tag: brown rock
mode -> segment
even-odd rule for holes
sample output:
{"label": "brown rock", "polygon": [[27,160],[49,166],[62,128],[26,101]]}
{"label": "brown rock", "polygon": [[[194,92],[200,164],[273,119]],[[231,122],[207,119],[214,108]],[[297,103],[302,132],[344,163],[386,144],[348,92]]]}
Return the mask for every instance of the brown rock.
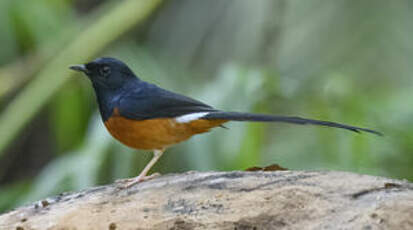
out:
{"label": "brown rock", "polygon": [[119,189],[114,185],[96,187],[79,192],[64,194],[13,210],[0,216],[0,229],[119,229],[257,229],[398,229],[413,229],[413,184],[404,181],[342,172],[275,171],[275,172],[194,172],[184,174],[168,175],[141,183],[129,189]]}

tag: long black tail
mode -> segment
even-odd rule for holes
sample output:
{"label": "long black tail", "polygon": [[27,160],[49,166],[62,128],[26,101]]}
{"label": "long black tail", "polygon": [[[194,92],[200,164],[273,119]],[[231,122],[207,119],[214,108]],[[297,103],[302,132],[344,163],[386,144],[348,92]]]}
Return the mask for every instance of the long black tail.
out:
{"label": "long black tail", "polygon": [[372,133],[377,135],[382,136],[383,134],[377,131],[369,129],[352,126],[328,121],[324,121],[308,119],[298,117],[288,116],[269,115],[259,114],[246,113],[232,112],[224,112],[218,111],[216,112],[211,112],[202,118],[205,119],[219,119],[237,121],[247,121],[270,122],[280,122],[296,124],[305,125],[309,124],[311,125],[315,125],[346,129],[355,132],[359,133],[362,131]]}

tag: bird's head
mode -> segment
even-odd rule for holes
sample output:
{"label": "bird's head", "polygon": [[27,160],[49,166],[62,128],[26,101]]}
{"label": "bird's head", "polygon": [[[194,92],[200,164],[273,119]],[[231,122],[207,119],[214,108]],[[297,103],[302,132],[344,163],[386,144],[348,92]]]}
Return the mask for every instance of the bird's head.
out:
{"label": "bird's head", "polygon": [[98,87],[98,88],[113,89],[115,90],[121,88],[126,84],[131,81],[137,80],[137,78],[127,65],[121,61],[114,58],[106,57],[101,57],[103,58],[98,58],[93,61],[86,64],[76,65],[70,66],[69,68],[76,71],[82,72],[87,75],[92,82],[95,88]]}

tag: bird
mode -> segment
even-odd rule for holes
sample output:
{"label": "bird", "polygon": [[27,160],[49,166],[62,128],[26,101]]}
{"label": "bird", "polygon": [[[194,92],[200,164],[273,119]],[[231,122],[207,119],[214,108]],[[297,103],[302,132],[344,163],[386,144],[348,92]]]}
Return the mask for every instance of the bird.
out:
{"label": "bird", "polygon": [[382,136],[380,132],[374,130],[328,121],[309,119],[293,116],[287,116],[223,111],[197,100],[162,88],[154,84],[141,80],[134,73],[124,62],[112,57],[101,57],[85,64],[75,65],[68,67],[72,70],[84,73],[90,80],[95,92],[101,117],[106,128],[113,137],[127,146],[136,149],[153,151],[153,156],[137,177],[121,180],[124,187],[128,188],[138,183],[152,178],[158,174],[147,175],[149,171],[167,149],[174,145],[184,141],[197,134],[205,133],[216,127],[224,127],[223,124],[230,121],[277,122],[289,123],[303,125],[314,125],[338,128],[358,132],[367,132]]}

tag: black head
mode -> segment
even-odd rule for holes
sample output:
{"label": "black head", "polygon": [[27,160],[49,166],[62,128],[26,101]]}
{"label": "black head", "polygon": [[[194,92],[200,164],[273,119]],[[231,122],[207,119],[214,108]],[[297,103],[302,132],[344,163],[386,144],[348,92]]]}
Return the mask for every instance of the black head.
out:
{"label": "black head", "polygon": [[135,81],[138,79],[133,72],[129,68],[126,64],[121,61],[114,58],[106,57],[101,57],[103,58],[98,58],[93,61],[86,64],[70,66],[70,69],[82,72],[86,74],[92,82],[95,88],[117,89],[121,88],[130,81]]}

